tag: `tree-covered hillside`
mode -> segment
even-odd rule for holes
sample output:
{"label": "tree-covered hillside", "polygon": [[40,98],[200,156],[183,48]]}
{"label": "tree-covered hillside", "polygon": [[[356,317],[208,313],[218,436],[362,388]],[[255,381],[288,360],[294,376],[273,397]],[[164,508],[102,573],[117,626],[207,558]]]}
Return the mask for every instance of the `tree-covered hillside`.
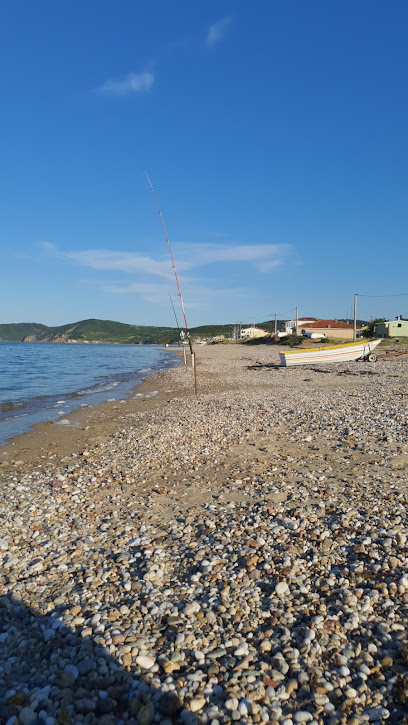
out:
{"label": "tree-covered hillside", "polygon": [[41,334],[44,331],[49,329],[44,325],[37,323],[10,323],[8,324],[0,324],[0,341],[15,342],[21,341],[25,336]]}
{"label": "tree-covered hillside", "polygon": [[205,337],[214,337],[219,335],[223,335],[226,337],[231,337],[233,332],[233,325],[229,324],[223,325],[210,325],[198,326],[190,329],[190,334],[194,336]]}
{"label": "tree-covered hillside", "polygon": [[[22,323],[0,324],[0,341],[15,342],[23,340],[27,342],[91,342],[130,344],[167,344],[178,343],[179,333],[176,328],[153,326],[133,325],[107,320],[90,319],[55,327],[50,327],[37,323]],[[226,338],[231,338],[234,330],[234,324],[200,325],[189,330],[192,337],[210,338],[222,335]],[[274,320],[255,323],[257,327],[270,332],[274,330]],[[277,327],[279,331],[284,325],[284,320],[277,320]],[[251,323],[241,323],[242,329],[253,324]],[[363,321],[358,320],[358,326],[362,325]]]}
{"label": "tree-covered hillside", "polygon": [[107,320],[90,319],[58,326],[50,327],[36,323],[20,323],[0,324],[0,341],[15,342],[23,341],[30,342],[66,342],[70,341],[85,342],[96,342],[130,344],[157,344],[177,342],[178,338],[178,331],[172,328],[167,327],[145,326],[133,325]]}

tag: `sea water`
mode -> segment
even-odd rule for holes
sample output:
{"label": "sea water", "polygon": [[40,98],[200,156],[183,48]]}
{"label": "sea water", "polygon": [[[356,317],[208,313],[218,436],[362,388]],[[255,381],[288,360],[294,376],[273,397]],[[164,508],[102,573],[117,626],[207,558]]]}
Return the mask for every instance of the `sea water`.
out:
{"label": "sea water", "polygon": [[48,421],[64,422],[66,414],[80,407],[92,406],[113,399],[124,399],[130,395],[134,387],[148,375],[178,364],[178,358],[171,350],[159,346],[35,343],[18,343],[0,342],[0,445],[6,443],[11,437],[27,431],[36,423]]}

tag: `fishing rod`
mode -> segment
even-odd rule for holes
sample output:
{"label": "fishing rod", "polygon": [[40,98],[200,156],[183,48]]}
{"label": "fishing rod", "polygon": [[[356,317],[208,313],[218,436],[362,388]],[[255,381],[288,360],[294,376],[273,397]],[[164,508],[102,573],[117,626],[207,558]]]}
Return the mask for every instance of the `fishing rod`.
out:
{"label": "fishing rod", "polygon": [[[168,291],[168,292],[175,319],[180,341],[179,344],[180,345],[183,338],[183,334],[180,328],[176,312],[171,294],[169,290]],[[186,371],[187,373],[187,363],[186,350],[185,346],[182,345],[183,351],[184,363]]]}
{"label": "fishing rod", "polygon": [[186,333],[191,355],[191,360],[194,373],[194,383],[195,395],[198,396],[197,387],[196,367],[195,360],[195,354],[193,350],[192,343],[189,333],[185,310],[177,273],[171,248],[164,220],[156,194],[154,188],[146,170],[143,170],[147,180],[156,203],[156,204],[163,228],[165,237],[170,255],[172,267],[174,272],[179,297],[185,325]]}
{"label": "fishing rod", "polygon": [[[162,274],[167,290],[171,304],[175,319],[179,337],[179,346],[184,334],[181,330],[172,297],[170,291],[166,275],[163,269]],[[185,368],[187,372],[187,363],[186,350],[184,345],[183,347],[183,353]]]}
{"label": "fishing rod", "polygon": [[168,292],[170,300],[174,315],[179,335],[180,335],[180,331],[181,332],[178,320],[173,301],[171,294]]}

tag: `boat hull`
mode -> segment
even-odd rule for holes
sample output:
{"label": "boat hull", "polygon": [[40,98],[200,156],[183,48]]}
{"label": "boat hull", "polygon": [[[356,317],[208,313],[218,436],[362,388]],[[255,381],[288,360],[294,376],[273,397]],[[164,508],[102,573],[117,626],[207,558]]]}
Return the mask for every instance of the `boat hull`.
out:
{"label": "boat hull", "polygon": [[373,340],[361,341],[339,345],[313,349],[298,350],[285,352],[280,352],[281,365],[285,367],[309,364],[345,362],[367,357],[377,346],[382,341],[380,340]]}

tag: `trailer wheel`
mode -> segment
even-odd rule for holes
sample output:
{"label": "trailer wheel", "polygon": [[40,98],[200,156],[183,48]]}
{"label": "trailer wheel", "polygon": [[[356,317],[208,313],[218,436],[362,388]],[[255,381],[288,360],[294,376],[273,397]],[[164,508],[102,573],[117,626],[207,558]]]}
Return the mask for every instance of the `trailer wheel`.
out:
{"label": "trailer wheel", "polygon": [[372,362],[376,362],[377,360],[377,355],[373,353],[371,353],[366,357],[367,361]]}

